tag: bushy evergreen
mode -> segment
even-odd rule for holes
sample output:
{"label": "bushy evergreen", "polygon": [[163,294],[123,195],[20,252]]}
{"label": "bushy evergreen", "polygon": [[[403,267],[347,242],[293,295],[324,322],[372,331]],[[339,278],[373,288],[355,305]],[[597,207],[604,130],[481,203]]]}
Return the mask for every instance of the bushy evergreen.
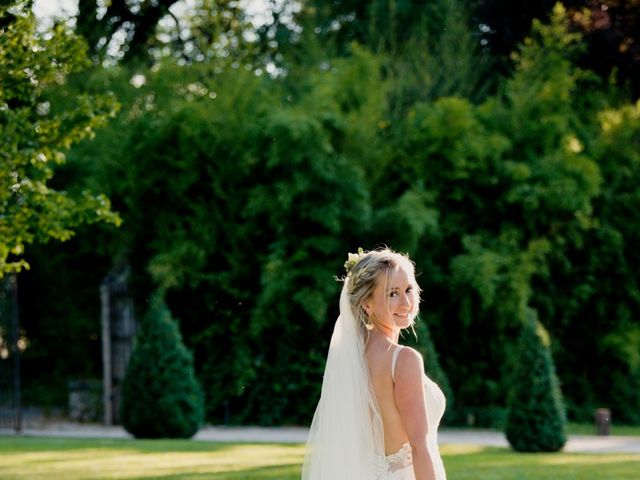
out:
{"label": "bushy evergreen", "polygon": [[155,295],[152,299],[148,312],[142,322],[142,327],[137,335],[133,351],[122,387],[122,419],[125,429],[137,438],[190,438],[196,433],[203,420],[203,395],[199,384],[195,376],[192,355],[184,345],[177,325],[160,295]]}
{"label": "bushy evergreen", "polygon": [[519,342],[518,366],[514,374],[512,388],[508,403],[509,409],[505,434],[510,444],[516,451],[535,452],[545,451],[549,452],[560,450],[566,442],[565,426],[566,422],[562,397],[551,354],[549,335],[537,318],[535,311],[528,308]]}

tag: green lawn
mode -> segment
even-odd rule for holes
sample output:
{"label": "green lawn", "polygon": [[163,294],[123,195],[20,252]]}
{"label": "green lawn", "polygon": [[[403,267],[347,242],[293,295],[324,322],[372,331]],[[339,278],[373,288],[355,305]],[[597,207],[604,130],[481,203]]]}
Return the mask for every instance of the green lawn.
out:
{"label": "green lawn", "polygon": [[[567,433],[571,435],[596,435],[596,428],[593,424],[577,423],[567,423]],[[640,437],[640,426],[617,425],[615,424],[610,426],[610,435],[615,436],[636,436]],[[472,430],[468,427],[453,427],[447,426],[446,429],[451,430],[458,430],[467,431]],[[490,429],[488,430],[502,431],[502,429],[497,428]],[[479,430],[485,430],[489,428],[479,428]]]}
{"label": "green lawn", "polygon": [[[610,434],[618,436],[640,436],[640,426],[629,426],[612,424],[610,428]],[[596,432],[596,427],[592,424],[588,424],[568,423],[567,430],[569,434],[590,435],[594,435]]]}
{"label": "green lawn", "polygon": [[[0,437],[0,480],[55,480],[115,479],[260,480],[299,480],[304,446],[273,444],[231,444],[185,441],[91,440]],[[640,478],[640,455],[616,454],[516,454],[507,449],[445,445],[442,450],[449,480],[590,480],[595,479],[628,480]]]}

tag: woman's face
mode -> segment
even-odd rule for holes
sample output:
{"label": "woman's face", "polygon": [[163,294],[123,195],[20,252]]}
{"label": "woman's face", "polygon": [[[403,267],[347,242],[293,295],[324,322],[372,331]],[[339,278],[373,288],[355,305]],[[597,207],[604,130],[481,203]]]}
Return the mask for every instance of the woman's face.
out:
{"label": "woman's face", "polygon": [[415,280],[411,274],[401,267],[397,267],[389,272],[381,272],[378,276],[373,294],[364,304],[364,308],[373,323],[390,328],[406,328],[411,325],[415,302],[417,301],[414,286]]}

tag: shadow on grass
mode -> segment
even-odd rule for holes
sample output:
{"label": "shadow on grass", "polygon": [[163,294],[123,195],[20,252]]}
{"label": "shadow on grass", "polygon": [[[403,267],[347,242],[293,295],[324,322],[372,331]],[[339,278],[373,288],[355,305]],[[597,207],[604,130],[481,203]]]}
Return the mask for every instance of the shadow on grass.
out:
{"label": "shadow on grass", "polygon": [[10,453],[48,451],[55,450],[63,451],[101,448],[143,453],[194,452],[207,452],[223,450],[233,444],[187,440],[170,440],[162,439],[156,440],[125,438],[71,438],[37,437],[14,436],[0,436],[0,452]]}
{"label": "shadow on grass", "polygon": [[[140,453],[203,452],[211,452],[222,451],[242,445],[250,445],[239,443],[176,439],[178,440],[164,439],[120,439],[86,438],[33,437],[16,435],[18,436],[0,436],[0,452],[15,453],[27,451],[32,452],[57,450],[61,451],[91,449],[125,450],[132,453],[136,452]],[[300,448],[295,444],[285,443],[281,444],[275,443],[251,443],[255,446],[274,446],[280,448]]]}
{"label": "shadow on grass", "polygon": [[209,473],[184,474],[164,476],[152,477],[152,480],[200,480],[204,479],[227,480],[300,480],[302,468],[300,464],[291,464],[289,465],[282,465],[269,467],[253,468],[238,470],[231,472],[220,472],[213,475]]}

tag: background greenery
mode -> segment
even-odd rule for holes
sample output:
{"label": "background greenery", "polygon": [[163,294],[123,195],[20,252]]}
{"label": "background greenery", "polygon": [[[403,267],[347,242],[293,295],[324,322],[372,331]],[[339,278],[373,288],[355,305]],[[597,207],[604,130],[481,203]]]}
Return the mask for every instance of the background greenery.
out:
{"label": "background greenery", "polygon": [[[72,225],[76,235],[65,243],[33,244],[23,253],[8,242],[14,261],[27,260],[32,268],[19,274],[21,323],[29,342],[23,361],[26,403],[64,405],[68,379],[100,376],[98,284],[114,265],[130,265],[130,286],[140,319],[151,292],[162,288],[188,348],[193,351],[197,376],[204,387],[206,418],[213,423],[307,424],[317,401],[326,351],[337,309],[338,276],[348,251],[385,244],[412,255],[424,290],[420,331],[428,332],[451,387],[449,423],[503,426],[520,329],[527,309],[535,310],[551,337],[551,347],[569,419],[589,422],[596,407],[612,407],[614,422],[640,424],[640,307],[638,237],[640,230],[640,112],[635,34],[640,31],[634,2],[523,2],[517,13],[508,2],[471,0],[313,2],[275,4],[268,22],[255,28],[237,3],[198,0],[196,10],[179,19],[181,30],[166,14],[173,2],[114,2],[99,20],[90,2],[83,2],[76,23],[57,25],[79,42],[86,41],[87,53],[73,52],[92,65],[42,90],[54,113],[74,111],[77,99],[110,93],[120,104],[118,113],[89,139],[70,148],[48,185],[79,199],[83,191],[105,193],[123,224],[117,229],[105,223]],[[130,29],[123,44],[112,39],[119,28]],[[423,335],[425,354],[434,354]]]}

